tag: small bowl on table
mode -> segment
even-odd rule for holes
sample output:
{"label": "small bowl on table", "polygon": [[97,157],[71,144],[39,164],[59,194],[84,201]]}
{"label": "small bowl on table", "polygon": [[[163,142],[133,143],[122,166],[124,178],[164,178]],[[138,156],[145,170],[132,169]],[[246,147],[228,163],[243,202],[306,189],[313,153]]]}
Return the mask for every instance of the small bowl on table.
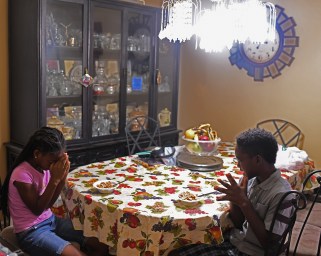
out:
{"label": "small bowl on table", "polygon": [[113,192],[117,185],[117,183],[113,181],[107,180],[100,180],[93,183],[93,187],[99,191],[100,193],[109,194]]}
{"label": "small bowl on table", "polygon": [[194,206],[199,204],[200,200],[196,195],[188,191],[184,191],[178,194],[178,199],[183,205],[188,206]]}
{"label": "small bowl on table", "polygon": [[184,136],[183,135],[182,139],[188,152],[192,154],[202,156],[206,156],[215,155],[217,152],[218,146],[221,141],[221,139],[219,138],[214,139],[216,140],[198,140],[188,139]]}

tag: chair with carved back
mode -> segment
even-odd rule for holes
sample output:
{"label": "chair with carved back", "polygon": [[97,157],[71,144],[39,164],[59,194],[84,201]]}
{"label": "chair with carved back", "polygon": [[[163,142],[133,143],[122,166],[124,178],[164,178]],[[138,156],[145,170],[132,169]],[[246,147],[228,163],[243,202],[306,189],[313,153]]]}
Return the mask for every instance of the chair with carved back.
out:
{"label": "chair with carved back", "polygon": [[0,180],[0,214],[1,212],[0,221],[0,230],[2,230],[6,227],[10,225],[10,217],[7,209],[4,209],[4,206],[5,208],[7,204],[3,204],[4,196],[3,198],[2,193],[4,193],[5,189],[3,189],[3,185],[1,179]]}
{"label": "chair with carved back", "polygon": [[306,185],[311,182],[311,179],[318,183],[318,187],[314,188],[314,193],[312,199],[308,201],[308,204],[306,208],[298,214],[298,217],[294,227],[293,234],[290,251],[294,255],[298,255],[302,256],[307,255],[320,255],[321,241],[321,223],[320,219],[321,213],[321,205],[320,201],[321,197],[321,170],[317,170],[308,174],[305,179],[303,183],[302,191],[307,190],[305,189],[311,187]]}
{"label": "chair with carved back", "polygon": [[292,233],[293,228],[296,220],[297,211],[305,208],[307,203],[305,195],[301,191],[291,190],[283,194],[277,206],[270,226],[269,233],[269,246],[265,252],[265,256],[288,255],[289,251]]}
{"label": "chair with carved back", "polygon": [[157,147],[161,146],[160,133],[160,127],[158,122],[154,119],[150,117],[146,116],[136,116],[128,121],[125,128],[126,139],[127,139],[128,154],[131,155],[137,152],[143,151],[153,146]]}
{"label": "chair with carved back", "polygon": [[278,142],[281,145],[285,147],[294,146],[298,146],[299,143],[302,138],[302,132],[297,126],[290,122],[285,120],[279,119],[268,119],[257,123],[257,128],[261,128],[270,131]]}

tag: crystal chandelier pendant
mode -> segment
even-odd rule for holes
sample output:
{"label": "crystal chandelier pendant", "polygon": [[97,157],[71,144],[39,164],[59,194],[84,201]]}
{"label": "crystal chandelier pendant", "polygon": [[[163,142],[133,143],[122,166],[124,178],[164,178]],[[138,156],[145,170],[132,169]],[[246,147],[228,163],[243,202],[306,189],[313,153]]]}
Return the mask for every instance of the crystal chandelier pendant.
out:
{"label": "crystal chandelier pendant", "polygon": [[220,52],[225,48],[230,49],[234,43],[243,43],[247,41],[251,41],[257,43],[263,43],[267,41],[271,41],[275,40],[276,12],[274,4],[267,2],[263,2],[260,0],[211,0],[212,8],[201,10],[201,0],[164,0],[162,7],[162,23],[161,30],[159,34],[160,39],[166,38],[172,41],[176,41],[183,42],[190,39],[195,33],[196,37],[196,47],[204,50],[208,52]]}
{"label": "crystal chandelier pendant", "polygon": [[190,40],[194,33],[195,35],[194,27],[196,20],[197,15],[201,7],[200,1],[186,0],[167,0],[163,2],[162,9],[162,23],[161,30],[159,34],[159,38],[162,39],[166,38],[173,42],[177,41],[182,42]]}

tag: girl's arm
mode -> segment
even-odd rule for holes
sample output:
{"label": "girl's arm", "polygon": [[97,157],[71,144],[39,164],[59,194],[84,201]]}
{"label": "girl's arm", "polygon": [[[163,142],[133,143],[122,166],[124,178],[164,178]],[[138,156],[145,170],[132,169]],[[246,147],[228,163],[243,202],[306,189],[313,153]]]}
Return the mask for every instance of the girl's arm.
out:
{"label": "girl's arm", "polygon": [[50,168],[51,176],[50,180],[43,194],[39,195],[37,190],[32,184],[15,181],[14,184],[18,190],[21,197],[23,201],[26,205],[35,215],[39,215],[45,210],[51,207],[58,197],[61,191],[67,175],[69,170],[70,164],[67,154],[65,154],[55,163],[51,164]]}

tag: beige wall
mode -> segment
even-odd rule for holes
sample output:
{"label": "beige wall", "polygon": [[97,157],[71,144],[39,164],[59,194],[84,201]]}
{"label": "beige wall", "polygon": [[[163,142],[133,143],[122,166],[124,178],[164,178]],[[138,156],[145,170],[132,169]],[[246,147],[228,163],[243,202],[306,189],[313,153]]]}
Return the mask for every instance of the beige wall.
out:
{"label": "beige wall", "polygon": [[[317,166],[321,166],[321,156],[318,151],[321,144],[321,120],[320,116],[321,104],[320,98],[321,94],[321,29],[321,2],[317,0],[310,0],[308,4],[305,0],[298,0],[284,1],[274,1],[284,7],[286,15],[294,17],[297,24],[296,31],[300,39],[300,45],[295,52],[295,59],[291,66],[282,70],[282,75],[275,79],[268,78],[261,82],[255,82],[245,72],[230,64],[228,59],[229,55],[228,50],[218,54],[208,54],[194,48],[194,44],[190,42],[182,44],[181,59],[180,86],[178,124],[179,129],[185,129],[203,122],[210,122],[223,140],[233,140],[239,132],[250,127],[254,127],[257,122],[264,119],[277,117],[289,120],[298,125],[305,135],[303,147],[316,162]],[[0,60],[0,75],[1,79],[0,88],[1,92],[0,109],[0,173],[3,178],[6,172],[5,157],[5,150],[3,143],[8,141],[9,136],[8,119],[8,71],[7,40],[0,40],[0,50],[2,58]],[[7,37],[7,21],[7,0],[1,0],[0,5],[0,25],[3,38]],[[150,5],[159,5],[160,0],[151,0],[145,2]]]}
{"label": "beige wall", "polygon": [[2,180],[5,176],[6,170],[6,152],[4,143],[9,141],[9,120],[8,97],[9,99],[8,92],[8,50],[7,37],[8,31],[7,26],[8,28],[7,4],[7,0],[2,0],[0,3],[0,31],[1,35],[0,46],[0,81],[1,79],[0,86],[0,98],[1,96],[0,103],[0,176]]}
{"label": "beige wall", "polygon": [[229,55],[228,50],[218,54],[207,54],[199,50],[194,50],[194,45],[190,42],[183,45],[181,55],[181,68],[178,123],[181,130],[205,122],[211,123],[223,140],[232,141],[240,131],[255,126],[258,121],[270,118],[279,118],[286,119],[294,123],[301,129],[305,136],[303,146],[311,158],[316,161],[317,166],[321,166],[321,156],[320,152],[321,142],[321,97],[321,28],[321,1],[317,0],[306,1],[302,0],[280,1],[274,1],[284,7],[287,15],[293,17],[297,24],[296,29],[297,34],[300,38],[300,45],[295,51],[295,59],[290,67],[285,67],[282,71],[282,75],[274,79],[268,78],[261,82],[254,82],[252,78],[247,75],[245,71],[231,65],[228,59]]}

